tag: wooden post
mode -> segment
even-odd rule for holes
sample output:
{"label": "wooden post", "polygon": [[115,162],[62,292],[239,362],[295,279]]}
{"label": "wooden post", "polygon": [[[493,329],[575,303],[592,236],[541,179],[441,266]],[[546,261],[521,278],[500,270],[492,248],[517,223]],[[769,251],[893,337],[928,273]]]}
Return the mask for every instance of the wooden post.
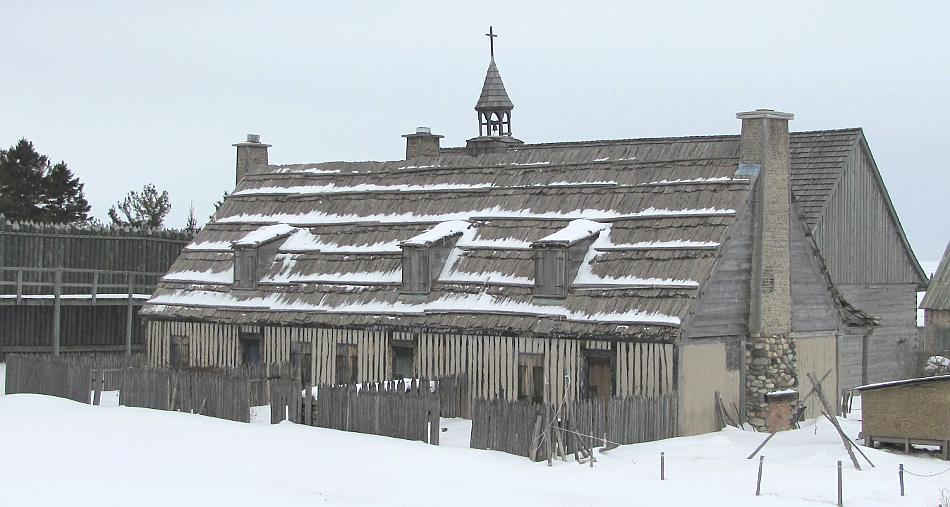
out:
{"label": "wooden post", "polygon": [[19,305],[22,301],[23,289],[23,271],[18,269],[16,273],[16,301]]}
{"label": "wooden post", "polygon": [[763,467],[764,456],[760,456],[756,488],[756,496],[760,496]]}
{"label": "wooden post", "polygon": [[61,331],[61,306],[62,284],[62,269],[58,267],[54,273],[54,297],[53,320],[53,328],[52,345],[54,357],[60,355]]}
{"label": "wooden post", "polygon": [[130,271],[127,275],[128,289],[126,331],[126,338],[125,342],[126,348],[126,355],[130,357],[131,355],[132,334],[134,314],[133,307],[134,281],[135,274]]}
{"label": "wooden post", "polygon": [[900,496],[905,496],[904,477],[904,465],[900,463],[899,468],[899,472],[900,492]]}
{"label": "wooden post", "polygon": [[93,275],[91,289],[91,301],[94,306],[97,298],[98,284],[98,278],[99,272],[94,270]]}
{"label": "wooden post", "polygon": [[96,370],[92,370],[91,375],[93,391],[93,396],[91,404],[97,406],[101,404],[101,385],[97,378]]}
{"label": "wooden post", "polygon": [[660,456],[660,476],[661,480],[665,480],[665,453],[661,451]]}
{"label": "wooden post", "polygon": [[548,467],[553,467],[552,456],[552,448],[550,438],[552,420],[551,422],[550,403],[550,383],[548,377],[548,371],[545,372],[544,393],[544,408],[545,412],[544,421],[544,436],[545,450],[547,458],[547,463]]}
{"label": "wooden post", "polygon": [[839,459],[837,462],[837,506],[842,507],[843,505],[843,495],[842,472],[842,463]]}

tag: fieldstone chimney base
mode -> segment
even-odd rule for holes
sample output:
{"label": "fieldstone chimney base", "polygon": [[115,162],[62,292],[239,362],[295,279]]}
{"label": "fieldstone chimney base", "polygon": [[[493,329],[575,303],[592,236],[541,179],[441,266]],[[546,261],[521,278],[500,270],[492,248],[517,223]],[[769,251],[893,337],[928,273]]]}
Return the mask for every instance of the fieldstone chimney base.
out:
{"label": "fieldstone chimney base", "polygon": [[[746,356],[746,388],[747,392],[746,409],[749,423],[760,431],[770,430],[773,425],[773,412],[780,413],[782,409],[772,407],[773,403],[768,400],[769,394],[774,392],[791,390],[797,386],[795,344],[793,339],[788,335],[754,336],[747,345]],[[790,408],[788,416],[780,419],[790,421],[786,423],[774,423],[786,430],[791,427]]]}

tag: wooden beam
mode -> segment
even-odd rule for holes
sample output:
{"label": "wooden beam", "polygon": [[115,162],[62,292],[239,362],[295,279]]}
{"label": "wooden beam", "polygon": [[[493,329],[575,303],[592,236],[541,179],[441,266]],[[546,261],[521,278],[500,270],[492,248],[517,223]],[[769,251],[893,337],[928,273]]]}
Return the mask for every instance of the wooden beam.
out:
{"label": "wooden beam", "polygon": [[53,353],[56,357],[60,354],[61,326],[61,303],[62,281],[62,270],[57,269],[54,273],[54,296],[53,319],[52,341]]}
{"label": "wooden beam", "polygon": [[127,275],[128,286],[126,332],[126,339],[125,343],[126,347],[126,355],[131,357],[132,334],[134,315],[133,305],[134,287],[134,282],[135,274],[130,272]]}

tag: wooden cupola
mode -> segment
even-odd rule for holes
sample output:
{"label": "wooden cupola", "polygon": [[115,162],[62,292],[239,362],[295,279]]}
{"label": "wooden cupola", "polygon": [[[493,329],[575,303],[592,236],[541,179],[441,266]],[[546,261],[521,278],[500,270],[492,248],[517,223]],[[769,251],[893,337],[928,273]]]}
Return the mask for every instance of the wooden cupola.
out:
{"label": "wooden cupola", "polygon": [[233,264],[233,290],[256,290],[261,278],[275,258],[282,241],[297,230],[288,224],[276,224],[262,227],[249,233],[239,240],[232,242]]}
{"label": "wooden cupola", "polygon": [[402,254],[402,279],[401,294],[429,294],[432,282],[438,278],[443,269],[449,254],[464,231],[472,225],[466,221],[447,221],[439,224],[425,232],[400,243]]}
{"label": "wooden cupola", "polygon": [[583,219],[571,221],[568,225],[554,233],[532,243],[531,248],[534,253],[534,262],[535,272],[533,296],[543,298],[563,298],[567,296],[568,290],[593,242],[607,226],[601,223]]}

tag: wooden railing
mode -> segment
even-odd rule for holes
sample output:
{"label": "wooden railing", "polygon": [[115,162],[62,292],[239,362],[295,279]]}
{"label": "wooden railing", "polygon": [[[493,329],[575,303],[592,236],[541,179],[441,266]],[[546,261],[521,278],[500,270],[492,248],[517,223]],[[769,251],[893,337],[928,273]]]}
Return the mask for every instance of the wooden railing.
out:
{"label": "wooden railing", "polygon": [[136,300],[141,301],[150,298],[163,274],[159,273],[63,268],[0,267],[0,298],[15,301],[17,305],[38,300],[52,300],[52,327],[53,331],[52,342],[53,353],[58,356],[61,342],[61,307],[63,299],[80,300],[93,305],[99,300],[106,299],[115,302],[124,300],[127,309],[126,328],[126,353],[131,354],[132,333],[134,320],[134,304]]}
{"label": "wooden railing", "polygon": [[112,300],[118,295],[151,295],[163,273],[64,268],[5,267],[0,267],[0,295],[16,297],[18,303],[32,296],[67,296],[73,298],[85,297],[93,302],[104,297]]}

